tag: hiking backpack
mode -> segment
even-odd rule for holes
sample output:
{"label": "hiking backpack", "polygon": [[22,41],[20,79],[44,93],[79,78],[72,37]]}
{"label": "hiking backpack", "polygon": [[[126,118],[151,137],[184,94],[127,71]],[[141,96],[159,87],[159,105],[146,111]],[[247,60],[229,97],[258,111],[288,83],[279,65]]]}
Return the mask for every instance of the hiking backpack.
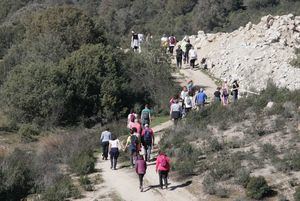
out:
{"label": "hiking backpack", "polygon": [[161,166],[164,168],[168,168],[168,162],[166,156],[163,156],[161,162]]}
{"label": "hiking backpack", "polygon": [[130,150],[133,152],[137,151],[137,149],[138,139],[136,135],[132,135],[130,141]]}
{"label": "hiking backpack", "polygon": [[223,93],[223,96],[228,96],[228,92],[226,88],[224,88],[223,91],[222,95]]}
{"label": "hiking backpack", "polygon": [[133,122],[135,121],[135,116],[136,115],[132,114],[130,116],[130,121]]}
{"label": "hiking backpack", "polygon": [[149,120],[149,112],[148,111],[144,111],[143,113],[142,111],[142,119],[147,120]]}
{"label": "hiking backpack", "polygon": [[171,36],[170,39],[170,44],[175,44],[176,42],[176,40],[174,36]]}
{"label": "hiking backpack", "polygon": [[144,137],[144,141],[146,145],[151,145],[152,143],[152,137],[150,129],[146,129],[145,132]]}
{"label": "hiking backpack", "polygon": [[187,99],[186,103],[188,103],[186,104],[190,106],[192,103],[191,97],[186,97]]}

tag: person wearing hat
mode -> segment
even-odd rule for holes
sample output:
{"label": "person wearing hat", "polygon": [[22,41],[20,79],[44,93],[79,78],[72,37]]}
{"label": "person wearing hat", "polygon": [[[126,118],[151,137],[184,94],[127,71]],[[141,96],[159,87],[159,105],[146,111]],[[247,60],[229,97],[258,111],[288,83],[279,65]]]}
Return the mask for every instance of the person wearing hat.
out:
{"label": "person wearing hat", "polygon": [[154,147],[154,143],[155,137],[154,139],[154,134],[153,130],[149,127],[149,124],[145,124],[144,128],[141,135],[142,142],[144,149],[145,156],[145,160],[148,162],[150,162],[151,158],[151,153],[153,145]]}

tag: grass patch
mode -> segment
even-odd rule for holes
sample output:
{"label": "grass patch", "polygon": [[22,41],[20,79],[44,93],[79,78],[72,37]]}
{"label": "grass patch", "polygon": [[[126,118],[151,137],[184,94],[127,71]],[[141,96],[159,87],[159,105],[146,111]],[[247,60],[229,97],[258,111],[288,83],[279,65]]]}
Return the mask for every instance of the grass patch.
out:
{"label": "grass patch", "polygon": [[154,118],[151,123],[151,127],[154,127],[166,122],[170,120],[170,116],[166,115],[162,116],[160,116],[154,117]]}

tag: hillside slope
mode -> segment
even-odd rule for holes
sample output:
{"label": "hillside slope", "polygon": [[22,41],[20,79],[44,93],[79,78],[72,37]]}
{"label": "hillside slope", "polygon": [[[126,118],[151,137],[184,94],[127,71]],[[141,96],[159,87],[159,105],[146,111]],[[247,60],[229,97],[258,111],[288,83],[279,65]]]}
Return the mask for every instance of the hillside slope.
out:
{"label": "hillside slope", "polygon": [[273,16],[269,15],[262,18],[260,23],[255,25],[250,22],[245,26],[231,33],[226,33],[206,34],[202,31],[198,31],[198,35],[190,36],[191,41],[198,50],[198,54],[202,58],[207,58],[208,68],[217,78],[233,80],[238,77],[243,88],[253,88],[259,90],[265,88],[268,80],[272,79],[275,84],[280,87],[286,87],[292,90],[300,88],[300,69],[290,65],[290,61],[295,57],[294,50],[300,47],[300,16],[294,16],[290,14],[282,16]]}

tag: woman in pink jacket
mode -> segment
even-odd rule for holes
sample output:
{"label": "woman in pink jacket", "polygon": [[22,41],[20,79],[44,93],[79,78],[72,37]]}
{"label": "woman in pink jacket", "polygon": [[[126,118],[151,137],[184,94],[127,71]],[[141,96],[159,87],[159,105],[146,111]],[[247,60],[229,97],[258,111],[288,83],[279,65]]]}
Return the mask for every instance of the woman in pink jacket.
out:
{"label": "woman in pink jacket", "polygon": [[140,191],[143,192],[143,180],[144,176],[146,173],[147,166],[146,162],[143,157],[142,155],[138,155],[136,161],[135,166],[136,170],[136,174],[137,173],[139,177],[140,187]]}
{"label": "woman in pink jacket", "polygon": [[168,174],[170,170],[170,161],[169,157],[165,156],[167,155],[161,151],[160,151],[156,161],[156,172],[160,173],[159,174],[159,180],[161,189],[163,189],[163,183],[164,183],[167,190],[168,186]]}

